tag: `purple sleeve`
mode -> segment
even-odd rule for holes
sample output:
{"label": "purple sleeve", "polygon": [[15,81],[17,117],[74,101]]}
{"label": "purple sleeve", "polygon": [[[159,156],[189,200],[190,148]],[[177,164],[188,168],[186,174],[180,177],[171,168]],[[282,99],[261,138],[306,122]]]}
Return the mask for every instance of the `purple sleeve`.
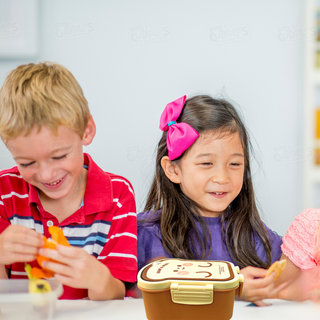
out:
{"label": "purple sleeve", "polygon": [[[272,263],[280,259],[282,254],[281,247],[282,241],[282,237],[280,236],[275,232],[270,229],[265,225],[264,225],[270,240],[271,247],[272,253]],[[265,262],[267,262],[267,255],[265,249],[261,240],[259,237],[255,237],[255,240],[256,252],[260,259],[264,261]]]}
{"label": "purple sleeve", "polygon": [[144,266],[150,262],[150,260],[160,257],[167,257],[167,258],[171,257],[164,249],[161,240],[157,234],[157,230],[155,226],[150,226],[138,225],[138,268],[139,270]]}

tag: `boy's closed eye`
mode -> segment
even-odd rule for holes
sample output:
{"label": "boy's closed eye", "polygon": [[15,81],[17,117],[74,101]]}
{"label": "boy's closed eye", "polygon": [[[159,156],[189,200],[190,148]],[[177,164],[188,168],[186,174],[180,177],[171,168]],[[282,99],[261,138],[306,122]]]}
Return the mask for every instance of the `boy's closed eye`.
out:
{"label": "boy's closed eye", "polygon": [[[36,162],[34,161],[33,161],[29,163],[20,163],[19,165],[23,167],[27,167],[30,166]],[[57,157],[53,157],[52,159],[56,160],[60,160],[66,158],[67,156],[67,154],[65,154],[65,155]]]}
{"label": "boy's closed eye", "polygon": [[65,155],[57,157],[53,157],[54,160],[59,160],[67,157],[67,154],[65,154]]}
{"label": "boy's closed eye", "polygon": [[22,164],[23,163],[19,164],[21,167],[27,167],[33,164],[34,162],[33,160],[33,162]]}

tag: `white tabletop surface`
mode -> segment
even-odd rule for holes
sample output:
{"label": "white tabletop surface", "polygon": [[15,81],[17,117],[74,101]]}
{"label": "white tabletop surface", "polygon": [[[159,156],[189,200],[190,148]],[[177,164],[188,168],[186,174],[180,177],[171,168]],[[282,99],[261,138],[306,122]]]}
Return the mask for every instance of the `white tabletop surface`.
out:
{"label": "white tabletop surface", "polygon": [[[146,318],[142,299],[127,299],[121,300],[100,302],[85,300],[61,300],[57,301],[55,313],[52,319],[59,320],[75,319],[80,320],[85,319],[100,320],[98,319],[127,320],[145,320]],[[272,306],[264,307],[248,307],[249,302],[235,301],[234,310],[232,320],[274,320],[278,319],[285,320],[307,320],[320,319],[320,306],[310,302],[298,303],[280,300],[264,300]],[[13,315],[13,309],[9,309],[9,305],[1,306],[1,311],[0,320],[12,319],[16,320],[23,319],[31,319],[26,309],[22,306],[18,304],[10,304],[15,310]]]}

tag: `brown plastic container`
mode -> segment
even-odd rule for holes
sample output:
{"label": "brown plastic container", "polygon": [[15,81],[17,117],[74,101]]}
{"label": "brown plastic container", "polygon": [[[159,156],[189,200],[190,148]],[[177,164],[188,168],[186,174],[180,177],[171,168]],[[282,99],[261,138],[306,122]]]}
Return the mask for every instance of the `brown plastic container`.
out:
{"label": "brown plastic container", "polygon": [[142,293],[145,307],[146,315],[149,320],[190,320],[207,319],[228,320],[232,318],[235,295],[241,296],[244,278],[242,274],[239,274],[239,267],[235,267],[232,263],[225,261],[166,259],[160,259],[149,264],[140,270],[138,277],[138,286]]}

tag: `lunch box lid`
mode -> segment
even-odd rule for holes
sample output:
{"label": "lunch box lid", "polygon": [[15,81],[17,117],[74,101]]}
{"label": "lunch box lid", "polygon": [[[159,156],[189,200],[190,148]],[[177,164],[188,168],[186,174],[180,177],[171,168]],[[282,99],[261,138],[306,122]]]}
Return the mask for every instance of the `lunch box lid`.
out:
{"label": "lunch box lid", "polygon": [[195,260],[173,259],[168,258],[154,261],[150,263],[140,270],[138,274],[138,285],[141,290],[161,290],[174,287],[178,285],[205,287],[208,285],[215,290],[220,290],[233,289],[238,287],[239,283],[244,281],[243,275],[239,274],[240,270],[239,267],[235,266],[231,263],[226,261],[206,260]]}

